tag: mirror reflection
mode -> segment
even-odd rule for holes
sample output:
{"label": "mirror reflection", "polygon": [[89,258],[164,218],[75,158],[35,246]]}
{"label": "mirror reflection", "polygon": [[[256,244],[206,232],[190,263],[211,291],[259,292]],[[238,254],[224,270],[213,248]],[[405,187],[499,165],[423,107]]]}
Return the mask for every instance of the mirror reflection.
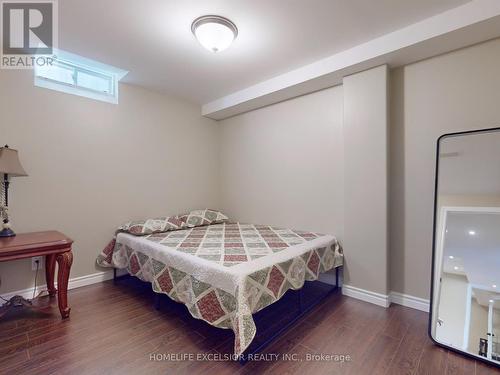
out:
{"label": "mirror reflection", "polygon": [[436,226],[434,257],[434,275],[431,335],[439,343],[500,364],[500,130],[451,136],[442,138],[439,145]]}

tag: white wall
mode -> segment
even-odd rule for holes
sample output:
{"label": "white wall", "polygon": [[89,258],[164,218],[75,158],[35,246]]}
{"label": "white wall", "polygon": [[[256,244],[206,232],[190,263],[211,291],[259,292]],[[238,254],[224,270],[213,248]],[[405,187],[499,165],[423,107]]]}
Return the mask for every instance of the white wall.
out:
{"label": "white wall", "polygon": [[[500,39],[491,41],[393,70],[385,83],[390,80],[390,128],[386,132],[378,122],[387,110],[387,92],[371,97],[370,71],[345,78],[343,87],[345,148],[345,221],[336,218],[329,226],[345,227],[343,240],[346,251],[346,283],[383,294],[391,290],[420,298],[429,298],[431,271],[435,148],[438,137],[444,133],[500,126],[500,107],[497,102],[500,89]],[[313,181],[317,175],[316,166],[300,162],[282,154],[280,145],[273,154],[271,144],[278,136],[276,132],[296,134],[295,124],[305,121],[311,108],[320,113],[331,110],[331,101],[310,95],[257,110],[223,121],[222,153],[223,157],[222,168],[223,195],[224,207],[237,217],[247,221],[270,221],[274,224],[316,229],[317,217],[323,212],[317,205],[304,207],[291,203],[291,196],[301,198],[308,202],[315,201],[310,195],[311,190],[300,185],[284,190],[279,180],[292,174],[295,167],[300,175],[310,173]],[[350,95],[349,80],[356,78],[358,87],[356,95]],[[373,128],[352,126],[346,122],[375,124]],[[384,172],[384,155],[389,152],[389,172]],[[305,212],[303,221],[295,219],[291,212]],[[307,99],[307,110],[295,104]],[[383,213],[389,203],[389,224]],[[316,201],[323,201],[328,192],[324,191]],[[340,192],[336,188],[331,194],[338,198]],[[316,137],[313,127],[307,137]],[[266,179],[274,184],[266,186],[262,181]],[[389,178],[388,188],[384,188],[385,178]],[[383,146],[387,135],[390,141]],[[389,201],[383,197],[389,192]],[[335,165],[335,172],[342,167]],[[330,164],[335,159],[328,157]]]}
{"label": "white wall", "polygon": [[[114,229],[124,221],[146,217],[174,214],[198,207],[218,207],[219,201],[218,137],[219,129],[215,122],[200,116],[199,106],[191,104],[133,86],[120,85],[120,105],[115,105],[34,87],[32,71],[12,71],[0,70],[0,142],[19,150],[21,161],[30,177],[12,179],[10,199],[12,222],[16,231],[21,232],[53,229],[60,230],[75,240],[74,249],[75,255],[71,278],[97,272],[95,257],[112,237]],[[29,259],[21,261],[0,263],[1,293],[30,287],[34,277]]]}
{"label": "white wall", "polygon": [[263,223],[335,234],[343,241],[346,261],[345,280],[349,285],[388,294],[387,268],[388,256],[387,233],[387,121],[387,67],[383,66],[345,78],[344,85],[314,93],[230,118],[222,121],[221,154],[222,208],[232,217],[241,221]]}
{"label": "white wall", "polygon": [[500,308],[497,307],[498,303],[497,301],[497,305],[494,306],[493,321],[493,331],[496,337],[497,341],[499,341],[500,343]]}
{"label": "white wall", "polygon": [[[440,134],[500,125],[498,94],[500,90],[500,38],[485,43],[413,64],[391,72],[391,110],[390,149],[390,287],[386,287],[388,270],[384,265],[383,250],[386,246],[384,223],[383,177],[372,171],[370,164],[350,163],[371,157],[374,146],[366,136],[359,141],[352,137],[346,140],[346,162],[347,178],[344,182],[343,128],[345,87],[335,87],[227,119],[218,124],[199,116],[199,107],[135,87],[122,85],[120,105],[115,106],[33,87],[30,72],[0,71],[1,114],[0,141],[20,149],[21,158],[31,177],[15,179],[12,185],[12,217],[18,231],[58,228],[74,238],[77,254],[72,277],[95,272],[93,258],[107,240],[115,225],[132,217],[170,213],[200,206],[221,207],[238,220],[273,224],[336,234],[343,240],[347,232],[358,234],[363,243],[351,252],[348,237],[346,245],[347,278],[356,286],[384,293],[391,290],[424,298],[429,298],[432,236],[435,143]],[[27,261],[0,263],[1,292],[27,287],[32,274]],[[368,122],[371,109],[382,114],[387,107],[382,97],[351,103],[346,119],[364,116]],[[377,167],[383,169],[383,131],[374,133]],[[351,205],[362,192],[369,198],[373,193],[375,211],[361,210],[361,200],[357,207]],[[359,135],[382,126],[346,130]],[[370,90],[369,74],[358,83]],[[344,184],[350,189],[346,192],[347,204],[344,208]],[[370,252],[373,246],[382,251]]]}
{"label": "white wall", "polygon": [[403,67],[392,72],[391,77],[391,165],[390,180],[391,202],[391,264],[391,290],[424,298],[429,298],[431,271],[433,218],[433,203],[436,141],[440,135],[453,132],[500,126],[500,108],[498,97],[500,90],[500,38],[485,43]]}
{"label": "white wall", "polygon": [[343,112],[343,98],[341,85],[237,116],[220,122],[221,130],[221,162],[222,208],[232,217],[240,221],[275,225],[333,234],[342,239],[344,227],[343,188],[343,141],[342,134]]}
{"label": "white wall", "polygon": [[443,273],[442,277],[441,292],[438,310],[438,316],[444,323],[436,328],[436,339],[441,343],[461,349],[463,344],[467,295],[467,280],[465,276]]}
{"label": "white wall", "polygon": [[389,294],[388,283],[388,148],[388,66],[381,66],[370,70],[345,77],[343,83],[344,90],[345,192],[344,200],[345,210],[345,228],[344,241],[346,266],[344,272],[345,284],[385,295]]}
{"label": "white wall", "polygon": [[477,303],[477,302],[473,297],[471,305],[471,313],[470,326],[468,347],[468,351],[478,355],[479,350],[479,346],[480,338],[487,338],[488,326],[488,307],[483,306]]}

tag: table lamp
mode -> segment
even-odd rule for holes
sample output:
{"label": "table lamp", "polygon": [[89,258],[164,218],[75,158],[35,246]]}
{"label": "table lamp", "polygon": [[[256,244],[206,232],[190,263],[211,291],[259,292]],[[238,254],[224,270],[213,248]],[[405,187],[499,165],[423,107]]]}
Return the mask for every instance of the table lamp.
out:
{"label": "table lamp", "polygon": [[0,232],[0,237],[10,237],[15,236],[15,232],[11,229],[7,212],[8,204],[8,200],[9,178],[12,177],[27,176],[27,174],[20,163],[17,150],[12,149],[7,146],[0,148],[0,174],[4,175],[3,179],[4,197],[4,207],[2,207],[0,201],[0,213],[3,212],[3,222],[2,229]]}

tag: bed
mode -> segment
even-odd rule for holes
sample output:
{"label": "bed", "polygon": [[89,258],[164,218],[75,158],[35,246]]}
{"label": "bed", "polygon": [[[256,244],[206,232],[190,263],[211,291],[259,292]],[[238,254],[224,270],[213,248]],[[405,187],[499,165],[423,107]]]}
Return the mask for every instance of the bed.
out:
{"label": "bed", "polygon": [[305,281],[317,280],[320,274],[341,266],[343,262],[342,250],[334,236],[261,225],[221,222],[184,228],[176,222],[177,228],[166,231],[158,230],[148,234],[139,236],[133,230],[128,233],[119,232],[114,239],[99,256],[97,261],[101,266],[125,269],[132,275],[151,284],[154,292],[168,295],[172,299],[186,305],[191,315],[219,328],[232,329],[235,335],[234,353],[239,356],[246,350],[256,335],[256,327],[252,315],[280,299],[290,289],[297,290],[303,287]]}

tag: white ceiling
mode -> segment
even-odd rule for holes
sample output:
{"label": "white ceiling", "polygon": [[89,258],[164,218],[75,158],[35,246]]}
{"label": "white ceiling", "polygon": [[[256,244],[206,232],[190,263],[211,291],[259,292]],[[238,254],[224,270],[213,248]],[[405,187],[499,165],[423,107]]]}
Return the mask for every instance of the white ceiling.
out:
{"label": "white ceiling", "polygon": [[[184,98],[200,104],[208,102],[367,41],[409,25],[468,2],[468,0],[349,0],[210,0],[146,0],[101,0],[97,1],[59,0],[59,48],[130,71],[124,81]],[[218,54],[213,54],[199,46],[190,31],[191,21],[203,14],[217,14],[230,18],[239,28],[238,38],[229,49]]]}
{"label": "white ceiling", "polygon": [[[469,135],[447,138],[441,141],[441,146],[439,184],[439,194],[482,195],[500,195],[500,131],[497,132]],[[491,126],[500,126],[500,124],[491,124]]]}
{"label": "white ceiling", "polygon": [[494,299],[492,300],[496,301],[493,306],[495,310],[500,310],[500,293],[494,293],[490,291],[485,290],[483,289],[475,288],[472,290],[473,296],[479,304],[485,306],[485,307],[489,306],[489,300]]}
{"label": "white ceiling", "polygon": [[[500,214],[486,213],[473,213],[454,212],[448,213],[444,247],[444,253],[443,272],[465,275],[470,284],[485,291],[484,293],[477,293],[476,298],[482,304],[488,304],[489,299],[500,299],[500,255]],[[470,235],[468,231],[474,231],[476,235]],[[491,286],[497,284],[497,289]],[[455,271],[454,266],[460,268]],[[449,256],[455,257],[451,260]]]}

